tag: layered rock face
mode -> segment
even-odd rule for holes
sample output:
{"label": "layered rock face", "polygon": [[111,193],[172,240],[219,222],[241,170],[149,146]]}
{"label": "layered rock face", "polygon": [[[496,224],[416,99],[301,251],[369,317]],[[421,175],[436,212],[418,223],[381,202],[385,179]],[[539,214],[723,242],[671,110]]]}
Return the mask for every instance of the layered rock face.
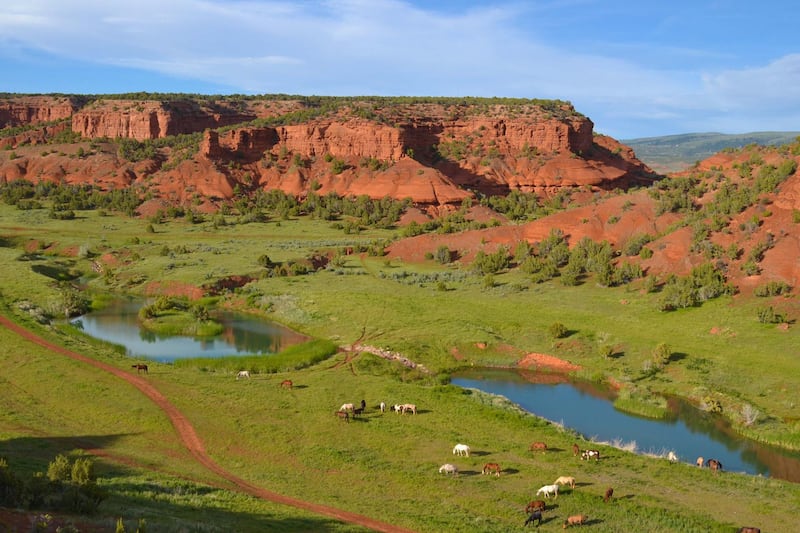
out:
{"label": "layered rock face", "polygon": [[[478,194],[506,194],[514,190],[554,195],[562,188],[624,188],[654,176],[627,148],[609,138],[593,135],[593,123],[568,105],[528,101],[489,105],[482,102],[393,102],[382,100],[331,102],[288,98],[139,100],[135,99],[30,97],[0,101],[0,115],[8,124],[31,125],[47,119],[71,117],[69,128],[84,139],[98,139],[82,147],[80,160],[64,165],[38,165],[35,160],[45,153],[17,149],[21,146],[45,142],[55,134],[55,125],[0,137],[0,146],[17,150],[15,161],[0,162],[0,178],[11,179],[34,175],[42,179],[64,179],[64,175],[48,176],[47,168],[70,168],[69,176],[89,176],[75,167],[100,168],[92,164],[98,150],[105,151],[104,171],[114,160],[130,184],[146,183],[174,201],[184,201],[192,190],[219,199],[229,199],[235,190],[276,189],[301,196],[313,190],[321,194],[406,198],[425,205],[455,204]],[[116,143],[102,143],[102,139],[128,138],[143,141],[204,131],[198,154],[176,153],[169,147],[159,149],[158,163],[133,168],[117,154]],[[77,146],[60,151],[76,155]],[[50,153],[51,160],[61,156]]]}
{"label": "layered rock face", "polygon": [[93,103],[72,115],[72,130],[83,137],[90,138],[106,137],[111,138],[129,138],[142,140],[162,138],[173,135],[193,133],[209,128],[216,128],[249,121],[256,118],[255,114],[239,112],[229,107],[221,106],[211,107],[188,101],[165,102],[120,100],[108,100]]}
{"label": "layered rock face", "polygon": [[0,129],[56,121],[70,118],[80,105],[74,98],[62,97],[30,96],[32,97],[15,97],[0,101]]}

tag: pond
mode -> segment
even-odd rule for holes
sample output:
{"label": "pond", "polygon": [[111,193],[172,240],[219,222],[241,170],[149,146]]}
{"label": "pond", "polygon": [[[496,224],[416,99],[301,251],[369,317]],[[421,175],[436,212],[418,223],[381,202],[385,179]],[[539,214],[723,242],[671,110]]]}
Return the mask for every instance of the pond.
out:
{"label": "pond", "polygon": [[167,336],[154,333],[141,327],[138,320],[138,311],[144,303],[140,300],[128,300],[121,299],[112,301],[107,307],[70,321],[89,335],[125,347],[128,355],[166,363],[181,359],[196,357],[220,357],[240,355],[259,355],[276,353],[289,346],[305,342],[308,338],[283,326],[255,317],[239,313],[223,311],[213,315],[223,325],[224,331],[217,336],[198,338],[183,336]]}
{"label": "pond", "polygon": [[670,450],[675,452],[681,461],[693,464],[698,456],[720,460],[725,470],[772,477],[800,483],[800,454],[761,444],[738,436],[724,420],[706,413],[676,398],[668,398],[670,418],[662,420],[647,419],[616,410],[613,405],[614,392],[593,383],[570,380],[564,375],[517,370],[475,369],[453,375],[452,384],[503,396],[529,412],[572,429],[591,440],[621,444],[635,443],[637,452],[664,455]]}

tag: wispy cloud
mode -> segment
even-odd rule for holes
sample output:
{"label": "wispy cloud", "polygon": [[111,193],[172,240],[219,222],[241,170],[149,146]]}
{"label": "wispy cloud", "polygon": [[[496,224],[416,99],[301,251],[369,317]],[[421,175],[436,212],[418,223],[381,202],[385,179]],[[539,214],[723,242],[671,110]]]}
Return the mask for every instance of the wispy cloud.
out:
{"label": "wispy cloud", "polygon": [[[569,99],[604,131],[622,135],[636,123],[651,128],[660,121],[665,129],[681,130],[703,116],[721,126],[736,127],[731,112],[746,118],[740,127],[750,127],[760,112],[774,120],[800,107],[800,54],[786,54],[740,69],[715,66],[722,53],[674,43],[638,43],[597,36],[603,47],[579,50],[540,29],[547,24],[526,24],[532,17],[563,16],[573,2],[515,3],[443,9],[399,0],[331,0],[318,2],[194,0],[139,0],[135,3],[101,0],[4,0],[0,16],[0,42],[19,57],[20,49],[49,54],[80,63],[132,68],[232,87],[233,91],[255,93],[518,96]],[[601,9],[602,3],[580,0],[580,9]],[[648,56],[675,60],[648,61]]]}

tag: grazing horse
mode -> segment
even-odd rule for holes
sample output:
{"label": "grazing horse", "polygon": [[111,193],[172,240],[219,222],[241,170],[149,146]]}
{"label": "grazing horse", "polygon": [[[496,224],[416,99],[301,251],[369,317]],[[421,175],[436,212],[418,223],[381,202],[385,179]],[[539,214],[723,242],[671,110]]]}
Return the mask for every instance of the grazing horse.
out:
{"label": "grazing horse", "polygon": [[401,411],[404,415],[407,411],[409,411],[413,414],[417,414],[417,408],[415,404],[405,404],[401,405]]}
{"label": "grazing horse", "polygon": [[546,485],[537,490],[536,495],[543,494],[545,498],[549,498],[551,494],[556,498],[558,497],[558,493],[559,485],[554,484],[552,485]]}
{"label": "grazing horse", "polygon": [[250,374],[249,371],[246,370],[242,370],[237,373],[236,379],[238,380],[241,378],[245,378],[249,379],[250,378]]}
{"label": "grazing horse", "polygon": [[580,515],[575,515],[569,516],[563,525],[563,529],[567,529],[567,526],[578,525],[582,525],[588,520],[588,516],[582,514]]}
{"label": "grazing horse", "polygon": [[454,475],[454,476],[458,475],[458,469],[455,465],[448,463],[442,465],[439,469],[439,474],[444,473],[445,475],[450,474]]}
{"label": "grazing horse", "polygon": [[542,500],[535,500],[528,503],[525,509],[525,513],[530,513],[534,511],[546,511],[546,503]]}
{"label": "grazing horse", "polygon": [[366,409],[366,401],[363,399],[362,399],[360,404],[362,411]]}
{"label": "grazing horse", "polygon": [[385,412],[386,407],[386,403],[385,402],[381,402],[379,408],[380,406],[380,410],[382,413]]}
{"label": "grazing horse", "polygon": [[399,414],[402,413],[402,406],[398,404],[394,404],[392,407],[392,410]]}
{"label": "grazing horse", "polygon": [[530,523],[537,521],[536,525],[537,527],[541,525],[542,519],[542,512],[539,510],[534,510],[526,520],[524,524],[524,526],[526,526]]}
{"label": "grazing horse", "polygon": [[293,383],[292,380],[286,379],[280,383],[280,387],[290,389],[290,391],[293,387]]}
{"label": "grazing horse", "polygon": [[569,485],[573,490],[575,487],[575,481],[574,477],[568,476],[562,476],[557,478],[554,482],[554,484],[559,485]]}
{"label": "grazing horse", "polygon": [[363,414],[364,410],[361,408],[355,408],[353,411],[353,418],[355,418]]}
{"label": "grazing horse", "polygon": [[679,461],[678,457],[674,451],[669,451],[667,455],[667,458],[670,463],[676,463]]}
{"label": "grazing horse", "polygon": [[761,533],[761,532],[760,528],[754,527],[748,527],[747,526],[739,528],[738,533]]}
{"label": "grazing horse", "polygon": [[580,455],[580,451],[581,452],[579,447],[578,444],[574,443],[573,443],[572,447],[573,455],[576,456]]}
{"label": "grazing horse", "polygon": [[722,463],[719,461],[715,459],[708,459],[707,461],[707,465],[712,471],[716,472],[720,470],[722,470]]}
{"label": "grazing horse", "polygon": [[339,411],[353,411],[354,409],[354,404],[350,403],[344,403],[339,409]]}
{"label": "grazing horse", "polygon": [[339,410],[341,411],[336,411],[335,413],[339,419],[349,423],[349,421],[350,417],[348,412],[347,411],[343,411]]}
{"label": "grazing horse", "polygon": [[471,451],[469,446],[464,444],[456,444],[453,449],[452,453],[455,455],[469,457]]}
{"label": "grazing horse", "polygon": [[613,488],[610,487],[606,489],[603,500],[607,504],[612,497],[613,495]]}
{"label": "grazing horse", "polygon": [[704,465],[705,461],[703,457],[701,456],[697,458],[696,463],[697,466],[702,468]]}
{"label": "grazing horse", "polygon": [[597,450],[586,450],[582,452],[581,456],[581,460],[585,460],[583,459],[589,460],[593,458],[597,461],[599,461],[600,456],[600,452]]}
{"label": "grazing horse", "polygon": [[135,364],[130,367],[137,369],[137,374],[138,374],[142,371],[147,374],[148,372],[148,365],[146,364]]}
{"label": "grazing horse", "polygon": [[498,463],[486,463],[483,467],[482,474],[488,474],[494,472],[497,477],[500,477],[501,468]]}
{"label": "grazing horse", "polygon": [[547,451],[547,447],[546,443],[537,441],[532,443],[529,448],[530,451],[535,451],[539,450],[543,452]]}

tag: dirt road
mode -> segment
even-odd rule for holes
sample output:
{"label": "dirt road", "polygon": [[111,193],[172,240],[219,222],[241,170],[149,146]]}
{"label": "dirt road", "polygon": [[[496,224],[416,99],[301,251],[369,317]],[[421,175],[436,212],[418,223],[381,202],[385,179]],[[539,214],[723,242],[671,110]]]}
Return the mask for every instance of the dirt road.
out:
{"label": "dirt road", "polygon": [[265,500],[294,507],[341,521],[358,525],[378,531],[392,533],[410,533],[411,530],[384,523],[368,517],[328,506],[305,501],[282,495],[254,485],[224,469],[213,460],[206,452],[202,441],[192,425],[187,419],[167,398],[142,376],[133,374],[103,362],[95,360],[52,343],[13,322],[6,317],[0,315],[0,324],[31,342],[39,345],[53,352],[93,366],[115,375],[133,385],[154,402],[170,419],[183,444],[196,460],[212,472],[233,484],[240,491]]}

